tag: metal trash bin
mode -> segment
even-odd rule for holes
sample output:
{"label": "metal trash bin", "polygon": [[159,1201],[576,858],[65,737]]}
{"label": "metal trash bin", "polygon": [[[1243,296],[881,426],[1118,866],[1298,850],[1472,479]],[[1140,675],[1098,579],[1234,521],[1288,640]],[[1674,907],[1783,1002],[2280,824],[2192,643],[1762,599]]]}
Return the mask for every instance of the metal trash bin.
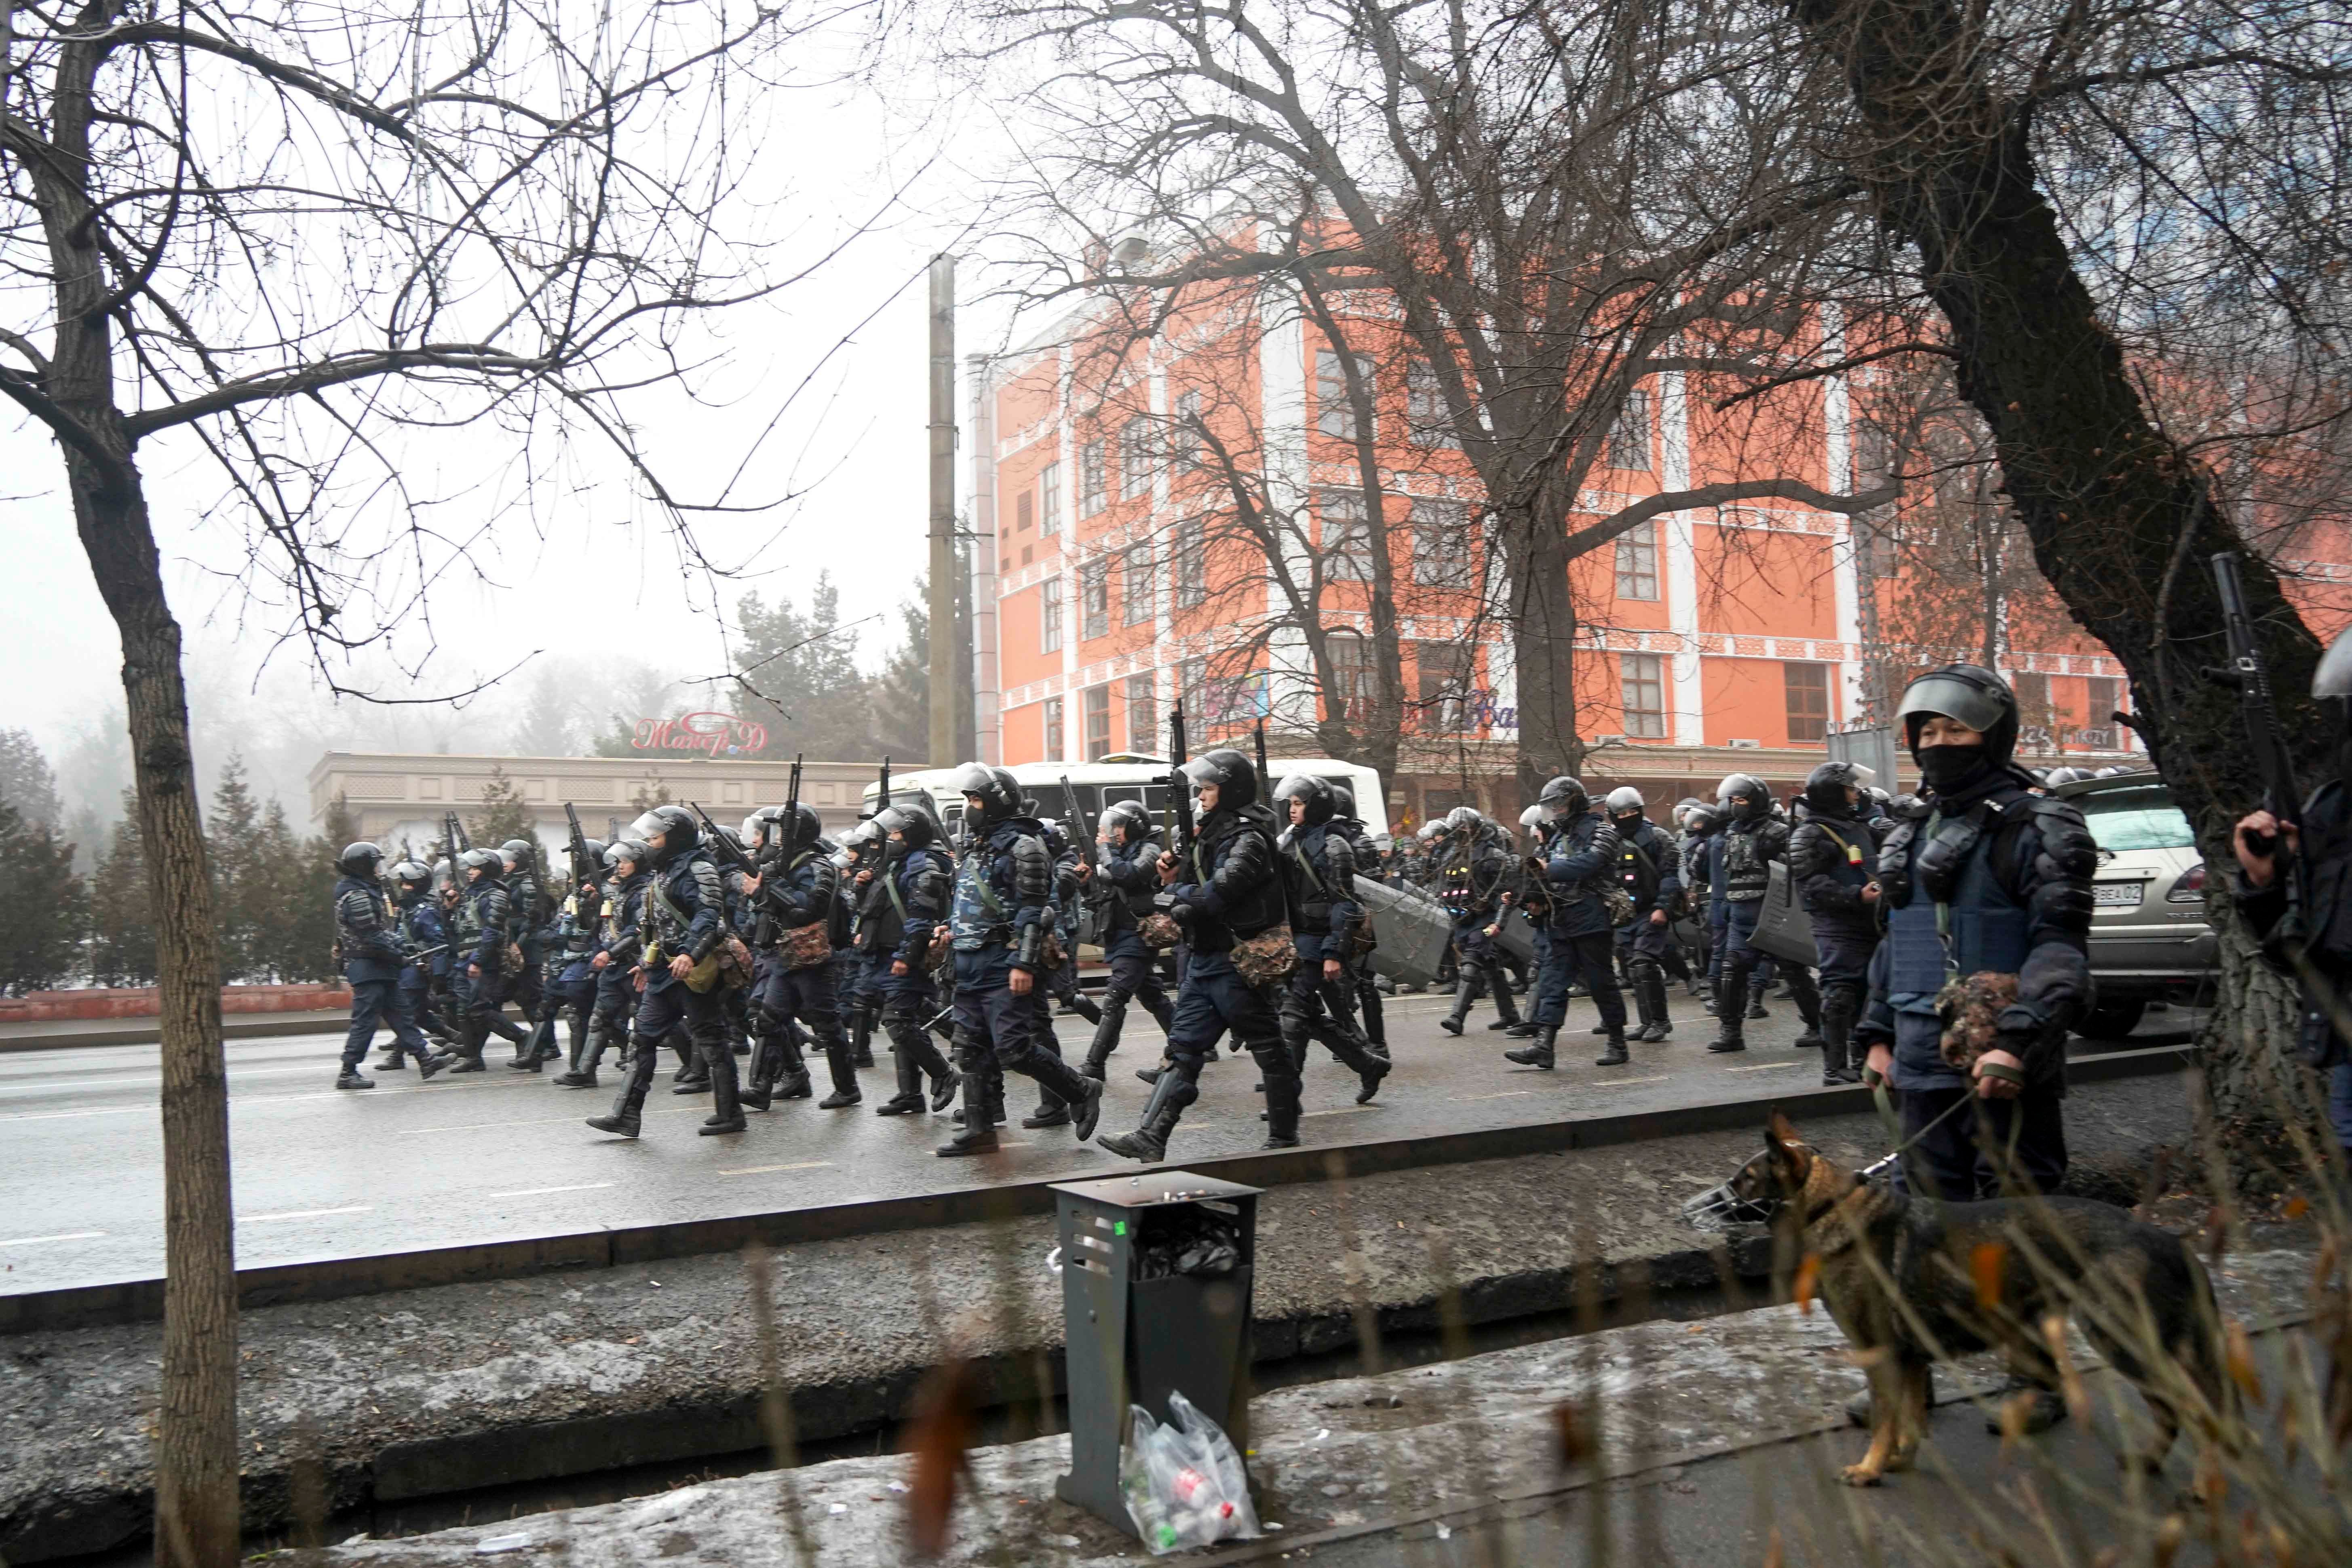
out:
{"label": "metal trash bin", "polygon": [[1118,1479],[1130,1404],[1168,1420],[1168,1395],[1177,1390],[1225,1431],[1237,1453],[1247,1454],[1249,1329],[1254,1273],[1255,1199],[1263,1190],[1179,1170],[1152,1170],[1139,1175],[1055,1185],[1065,1314],[1071,1469],[1056,1482],[1056,1495],[1134,1534]]}

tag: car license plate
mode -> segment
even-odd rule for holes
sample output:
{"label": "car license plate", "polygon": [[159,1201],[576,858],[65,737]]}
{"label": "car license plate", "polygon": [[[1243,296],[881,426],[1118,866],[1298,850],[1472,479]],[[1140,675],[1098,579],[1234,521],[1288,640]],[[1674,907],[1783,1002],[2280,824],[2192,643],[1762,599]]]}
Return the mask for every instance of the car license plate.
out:
{"label": "car license plate", "polygon": [[2138,881],[2114,881],[2095,883],[2095,906],[2099,907],[2136,907],[2142,902],[2144,895],[2144,883]]}

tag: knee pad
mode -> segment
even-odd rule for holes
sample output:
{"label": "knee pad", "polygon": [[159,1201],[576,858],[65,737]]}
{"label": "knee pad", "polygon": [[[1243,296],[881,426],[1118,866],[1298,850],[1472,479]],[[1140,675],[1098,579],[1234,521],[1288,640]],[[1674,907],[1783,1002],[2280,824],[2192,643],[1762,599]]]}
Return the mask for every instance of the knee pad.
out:
{"label": "knee pad", "polygon": [[1099,1003],[1105,1013],[1126,1007],[1134,994],[1133,988],[1113,982],[1106,988]]}

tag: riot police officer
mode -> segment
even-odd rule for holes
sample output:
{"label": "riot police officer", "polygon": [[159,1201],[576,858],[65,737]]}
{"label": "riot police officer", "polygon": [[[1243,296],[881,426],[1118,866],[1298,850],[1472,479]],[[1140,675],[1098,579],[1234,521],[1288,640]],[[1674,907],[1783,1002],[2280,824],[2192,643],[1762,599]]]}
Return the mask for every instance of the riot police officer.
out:
{"label": "riot police officer", "polygon": [[[1380,852],[1367,832],[1364,821],[1358,816],[1353,791],[1344,785],[1331,783],[1332,810],[1329,828],[1347,841],[1352,857],[1354,873],[1360,880],[1381,881]],[[1387,1053],[1381,991],[1369,959],[1373,947],[1372,928],[1368,915],[1358,945],[1362,950],[1351,966],[1362,1030],[1370,1047],[1381,1055]]]}
{"label": "riot police officer", "polygon": [[[1867,1012],[1855,1032],[1870,1070],[1898,1090],[1913,1188],[1962,1202],[2006,1191],[2054,1191],[2068,1165],[2062,1115],[2065,1037],[2094,998],[2086,952],[2097,849],[2078,810],[2067,801],[2032,793],[2032,778],[2011,761],[2020,720],[2015,696],[1995,673],[1977,666],[1952,664],[1918,677],[1905,692],[1895,711],[1923,779],[1918,796],[1901,801],[1877,856],[1886,936],[1870,960]],[[1997,1017],[1997,1041],[1965,1073],[1944,1058],[1938,1001],[1948,983],[1981,973],[2015,976],[2016,998]],[[1968,1099],[1974,1113],[1944,1115]]]}
{"label": "riot police officer", "polygon": [[1034,1024],[1038,985],[1051,962],[1053,866],[1037,819],[1023,814],[1020,789],[1008,770],[974,762],[959,768],[953,786],[964,795],[969,847],[958,872],[950,919],[954,961],[955,1041],[962,1080],[963,1124],[958,1134],[935,1152],[947,1158],[997,1150],[1003,1071],[1029,1075],[1069,1106],[1077,1138],[1090,1137],[1098,1118],[1103,1087],[1038,1048]]}
{"label": "riot police officer", "polygon": [[[433,894],[434,873],[428,866],[412,860],[395,863],[390,871],[394,892],[395,941],[405,956],[394,998],[394,1013],[432,1034],[435,1028],[431,1003],[436,976],[446,982],[449,963],[447,938],[436,900]],[[377,1071],[405,1071],[406,1057],[395,1025],[394,1040],[373,1066]]]}
{"label": "riot police officer", "polygon": [[[541,1019],[544,1003],[544,914],[537,865],[537,846],[531,841],[519,838],[504,841],[498,850],[504,874],[504,893],[508,914],[507,939],[523,955],[520,971],[511,977],[509,996],[534,1026]],[[512,1066],[537,1072],[541,1062],[559,1058],[551,1035],[545,1044],[525,1051],[520,1047]],[[524,1033],[526,1043],[539,1039],[535,1028]]]}
{"label": "riot police officer", "polygon": [[833,1092],[818,1103],[821,1109],[847,1109],[862,1102],[853,1055],[840,1020],[833,945],[839,872],[822,842],[822,820],[810,805],[800,803],[793,822],[778,817],[772,826],[782,847],[770,869],[745,883],[746,895],[763,900],[778,928],[777,956],[754,1002],[754,1026],[760,1040],[751,1089],[741,1103],[752,1109],[766,1109],[778,1079],[787,1069],[790,1054],[782,1038],[789,1024],[803,1024],[827,1059]]}
{"label": "riot police officer", "polygon": [[1104,1079],[1108,1056],[1117,1049],[1129,1000],[1139,1000],[1165,1034],[1172,1025],[1173,1009],[1159,980],[1155,956],[1139,936],[1140,920],[1151,914],[1158,880],[1156,862],[1161,850],[1149,815],[1139,802],[1125,800],[1107,808],[1100,821],[1099,852],[1094,868],[1080,867],[1084,891],[1110,974],[1100,1005],[1102,1015],[1080,1071],[1097,1081]]}
{"label": "riot police officer", "polygon": [[1789,867],[1810,920],[1820,963],[1821,1017],[1824,1055],[1822,1082],[1826,1086],[1861,1082],[1860,1065],[1853,1053],[1852,1034],[1867,994],[1868,962],[1877,945],[1877,844],[1866,792],[1871,771],[1842,759],[1819,764],[1808,777],[1789,846]]}
{"label": "riot police officer", "polygon": [[[1745,1051],[1744,1023],[1749,1014],[1750,984],[1765,956],[1750,945],[1769,884],[1769,863],[1787,861],[1790,823],[1776,812],[1769,789],[1752,774],[1732,774],[1724,779],[1717,793],[1725,821],[1710,850],[1710,872],[1721,878],[1727,914],[1723,933],[1723,977],[1717,997],[1718,1036],[1706,1049],[1720,1053]],[[1794,1043],[1801,1048],[1819,1048],[1820,998],[1809,971],[1801,965],[1785,964],[1784,977],[1797,1002],[1806,1030]]]}
{"label": "riot police officer", "polygon": [[434,1054],[415,1021],[399,1004],[398,987],[410,957],[399,940],[395,920],[376,875],[383,853],[373,842],[359,841],[347,845],[336,863],[340,875],[333,894],[338,949],[352,996],[352,1018],[335,1087],[340,1090],[366,1090],[374,1084],[359,1071],[380,1019],[392,1027],[396,1047],[416,1056],[422,1079],[428,1079],[447,1062]]}
{"label": "riot police officer", "polygon": [[[1664,961],[1673,946],[1670,924],[1678,907],[1682,889],[1677,851],[1672,841],[1645,817],[1645,802],[1640,790],[1627,785],[1612,791],[1604,803],[1617,838],[1619,880],[1633,905],[1633,920],[1614,930],[1617,956],[1628,988],[1633,994],[1640,1027],[1633,1038],[1647,1043],[1665,1040],[1672,1034]],[[1621,1065],[1626,1059],[1620,1046],[1598,1065]],[[1605,1019],[1594,1032],[1607,1033]]]}
{"label": "riot police officer", "polygon": [[[598,973],[592,961],[601,940],[604,844],[593,839],[583,841],[584,852],[580,864],[570,868],[572,886],[559,910],[553,934],[554,950],[549,967],[556,972],[545,1004],[551,1012],[562,1015],[568,1022],[570,1043],[567,1069],[553,1081],[563,1087],[579,1087],[583,1077],[597,998]],[[535,1051],[529,1069],[538,1071],[540,1063]]]}
{"label": "riot police officer", "polygon": [[[2297,1053],[2305,1064],[2327,1075],[2330,1124],[2347,1165],[2352,1165],[2352,1058],[2339,1018],[2352,989],[2352,633],[2345,633],[2330,645],[2315,670],[2312,696],[2335,709],[2338,722],[2337,776],[2323,781],[2302,805],[2297,824],[2282,825],[2269,810],[2257,810],[2241,820],[2233,829],[2232,850],[2241,870],[2236,899],[2268,962],[2299,985],[2300,996]],[[2288,875],[2297,859],[2305,862],[2305,896],[2296,928],[2280,929],[2288,913]],[[2294,965],[2298,956],[2334,994],[2326,998]]]}
{"label": "riot police officer", "polygon": [[499,852],[478,848],[461,852],[457,857],[458,873],[467,879],[457,909],[457,923],[465,966],[460,983],[465,1030],[460,1042],[459,1059],[450,1071],[457,1074],[487,1071],[482,1053],[488,1036],[495,1034],[516,1046],[519,1060],[530,1032],[505,1017],[502,1007],[514,991],[517,967],[509,951],[509,909],[503,884],[504,866]]}
{"label": "riot police officer", "polygon": [[[877,1107],[877,1115],[892,1116],[947,1109],[959,1087],[959,1078],[923,1028],[933,1008],[929,955],[944,936],[954,874],[952,863],[935,845],[936,829],[930,815],[915,806],[891,806],[872,820],[884,840],[880,864],[871,870],[854,939],[880,1002],[880,1020],[895,1058],[896,1094]],[[929,1100],[924,1094],[926,1077],[929,1080]]]}
{"label": "riot police officer", "polygon": [[624,838],[608,846],[603,858],[604,873],[597,944],[588,960],[596,980],[585,1056],[553,1081],[558,1086],[572,1089],[599,1088],[598,1069],[605,1048],[628,1040],[629,1016],[635,999],[635,971],[641,950],[644,894],[652,864],[652,853],[642,842]]}
{"label": "riot police officer", "polygon": [[[1297,960],[1282,995],[1279,1025],[1295,1071],[1303,1076],[1310,1039],[1320,1040],[1339,1061],[1360,1077],[1359,1104],[1370,1103],[1391,1067],[1387,1058],[1374,1052],[1355,1024],[1352,1012],[1356,938],[1367,917],[1354,894],[1354,854],[1346,836],[1331,826],[1331,788],[1315,775],[1297,774],[1285,779],[1274,793],[1276,810],[1289,823],[1276,843],[1283,872],[1288,917]],[[1269,1082],[1268,1122],[1274,1121],[1273,1086]]]}
{"label": "riot police officer", "polygon": [[1520,1022],[1507,967],[1489,929],[1496,925],[1515,871],[1512,858],[1475,808],[1456,807],[1444,821],[1437,872],[1439,898],[1453,921],[1452,946],[1459,974],[1453,1010],[1439,1025],[1450,1034],[1461,1035],[1473,1003],[1491,990],[1498,1018],[1487,1026],[1492,1030],[1511,1029]]}
{"label": "riot police officer", "polygon": [[[1228,1030],[1260,1068],[1266,1096],[1270,1147],[1290,1147],[1297,1137],[1298,1077],[1283,1038],[1271,978],[1254,978],[1235,964],[1236,947],[1271,936],[1286,918],[1285,894],[1276,858],[1276,826],[1251,762],[1237,750],[1217,747],[1183,764],[1201,811],[1190,855],[1162,852],[1157,863],[1171,916],[1183,930],[1186,959],[1169,1040],[1170,1065],[1157,1077],[1139,1124],[1132,1134],[1104,1135],[1097,1143],[1116,1155],[1147,1163],[1159,1162],[1184,1108],[1198,1098],[1198,1082],[1207,1049]],[[1255,951],[1244,957],[1256,968]]]}
{"label": "riot police officer", "polygon": [[1570,985],[1580,977],[1593,1000],[1608,1036],[1600,1066],[1625,1062],[1625,1006],[1613,972],[1612,922],[1600,889],[1616,876],[1616,831],[1604,816],[1592,810],[1585,787],[1570,775],[1549,780],[1538,795],[1548,831],[1540,877],[1531,878],[1524,894],[1543,937],[1534,1019],[1538,1030],[1529,1046],[1504,1052],[1507,1061],[1549,1070],[1555,1066],[1555,1040],[1564,1021]]}
{"label": "riot police officer", "polygon": [[638,966],[645,986],[633,1025],[632,1055],[624,1086],[610,1114],[588,1119],[590,1126],[633,1139],[640,1134],[642,1106],[656,1067],[660,1042],[682,1020],[711,1082],[714,1113],[698,1131],[705,1135],[740,1133],[747,1125],[738,1101],[736,1062],[725,1037],[717,950],[729,933],[719,873],[692,814],[682,807],[663,804],[644,813],[630,826],[627,836],[647,846],[656,862],[644,891],[643,939]]}

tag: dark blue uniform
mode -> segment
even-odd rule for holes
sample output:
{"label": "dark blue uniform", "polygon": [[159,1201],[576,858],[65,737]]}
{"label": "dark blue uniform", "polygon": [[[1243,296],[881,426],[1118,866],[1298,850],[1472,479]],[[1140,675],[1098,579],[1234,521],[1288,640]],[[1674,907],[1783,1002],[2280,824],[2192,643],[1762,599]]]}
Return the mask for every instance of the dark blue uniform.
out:
{"label": "dark blue uniform", "polygon": [[1672,1034],[1667,998],[1665,960],[1674,946],[1670,922],[1682,894],[1678,848],[1654,822],[1632,814],[1612,823],[1617,832],[1617,867],[1619,881],[1633,904],[1633,919],[1614,932],[1617,961],[1634,999],[1642,1040],[1659,1040]]}
{"label": "dark blue uniform", "polygon": [[[1906,1137],[1920,1136],[1906,1161],[1909,1184],[1949,1200],[1965,1201],[2021,1187],[2053,1192],[2068,1166],[2062,1115],[2065,1038],[2094,998],[2086,952],[2097,848],[2074,805],[2030,793],[2031,775],[2000,767],[1965,793],[1942,800],[1925,798],[1906,803],[1880,848],[1878,860],[1887,935],[1870,960],[1868,1009],[1856,1032],[1860,1046],[1890,1045]],[[1943,1059],[1937,997],[1947,980],[1982,972],[2017,975],[2017,998],[1998,1018],[1999,1046],[2021,1059],[2026,1086],[2016,1099],[1979,1099],[1969,1080]],[[1963,1097],[1973,1101],[1974,1113],[1936,1120]]]}
{"label": "dark blue uniform", "polygon": [[1507,890],[1514,873],[1513,859],[1483,821],[1465,834],[1457,829],[1439,858],[1436,869],[1436,892],[1452,922],[1451,948],[1456,958],[1458,977],[1454,1009],[1440,1026],[1458,1035],[1474,1002],[1491,988],[1498,1018],[1490,1028],[1516,1027],[1519,1016],[1501,954],[1485,930],[1499,917],[1501,894]]}
{"label": "dark blue uniform", "polygon": [[1614,1038],[1622,1035],[1626,1018],[1622,996],[1615,979],[1612,925],[1600,890],[1617,872],[1618,843],[1616,831],[1601,813],[1590,810],[1547,824],[1542,876],[1526,894],[1544,939],[1533,1020],[1540,1030],[1557,1030],[1564,1021],[1570,986],[1580,978],[1596,1005],[1602,1026]]}
{"label": "dark blue uniform", "polygon": [[592,883],[585,891],[576,891],[561,905],[550,933],[551,978],[544,1005],[551,1011],[568,1015],[570,1040],[568,1073],[582,1074],[586,1061],[600,977],[591,962],[601,940],[602,888]]}
{"label": "dark blue uniform", "polygon": [[[1353,852],[1347,837],[1328,822],[1293,825],[1277,843],[1288,904],[1288,915],[1298,961],[1283,992],[1279,1016],[1281,1032],[1295,1072],[1303,1074],[1310,1040],[1320,1040],[1339,1062],[1360,1078],[1358,1103],[1369,1103],[1389,1069],[1389,1061],[1373,1052],[1353,1019],[1355,939],[1367,916],[1355,894]],[[1327,960],[1341,967],[1337,977],[1327,977]],[[1268,1121],[1273,1125],[1276,1107],[1269,1097]],[[1294,1101],[1288,1120],[1295,1127],[1297,1107]],[[1296,1096],[1298,1083],[1293,1079],[1289,1092]]]}
{"label": "dark blue uniform", "polygon": [[[982,829],[964,857],[954,885],[950,925],[954,955],[954,1041],[962,1079],[963,1133],[938,1152],[952,1156],[995,1147],[994,1128],[1002,1116],[1002,1073],[1012,1071],[1035,1079],[1045,1090],[1073,1104],[1087,1099],[1091,1084],[1063,1061],[1037,1048],[1036,1012],[1045,988],[1045,940],[1052,928],[1052,862],[1036,819],[1013,815]],[[1031,993],[1016,996],[1009,984],[1016,967],[1032,977]]]}
{"label": "dark blue uniform", "polygon": [[650,872],[641,869],[627,876],[608,878],[604,886],[597,949],[606,959],[604,967],[597,968],[588,1050],[576,1078],[566,1086],[596,1088],[597,1070],[605,1048],[618,1043],[625,1048],[635,994],[635,970],[642,953],[643,901]]}
{"label": "dark blue uniform", "polygon": [[395,935],[404,953],[436,947],[443,949],[425,958],[404,963],[394,998],[395,1039],[374,1066],[380,1071],[398,1071],[404,1066],[404,1048],[398,1037],[398,1018],[403,1017],[429,1034],[436,1027],[431,1003],[436,989],[445,989],[451,963],[445,921],[436,899],[429,890],[402,896],[396,904]]}
{"label": "dark blue uniform", "polygon": [[1138,925],[1151,913],[1158,883],[1156,862],[1163,847],[1147,831],[1129,843],[1121,832],[1101,849],[1085,892],[1110,975],[1100,1003],[1102,1014],[1082,1071],[1088,1078],[1102,1079],[1108,1056],[1117,1048],[1129,1000],[1139,1000],[1165,1034],[1172,1026],[1173,1008],[1159,980],[1156,954],[1142,943]]}
{"label": "dark blue uniform", "polygon": [[345,977],[352,992],[352,1018],[341,1061],[344,1072],[354,1072],[362,1061],[380,1021],[392,1027],[396,1049],[413,1053],[422,1064],[431,1051],[413,1015],[399,1003],[399,988],[407,960],[389,904],[381,887],[373,881],[346,874],[338,879],[334,894],[334,916]]}
{"label": "dark blue uniform", "polygon": [[[2299,820],[2300,855],[2306,868],[2308,902],[2301,911],[2305,958],[2341,998],[2352,986],[2352,792],[2340,779],[2321,784],[2304,805]],[[2264,940],[2263,958],[2299,987],[2301,1012],[2296,1047],[2304,1062],[2327,1074],[2329,1119],[2339,1143],[2352,1159],[2352,1055],[2326,1005],[2269,938],[2287,913],[2287,889],[2282,876],[2259,890],[2247,883],[2241,873],[2235,890],[2240,908],[2256,936]]]}
{"label": "dark blue uniform", "polygon": [[[819,1103],[834,1110],[860,1103],[862,1098],[850,1048],[841,1022],[832,940],[839,870],[821,846],[803,844],[791,851],[764,875],[761,895],[779,929],[777,957],[767,967],[751,1006],[751,1022],[760,1042],[751,1092],[745,1103],[764,1109],[782,1075],[800,1076],[799,1051],[787,1032],[795,1024],[804,1028],[826,1057],[834,1092]],[[793,946],[796,935],[806,951]]]}
{"label": "dark blue uniform", "polygon": [[529,1031],[504,1016],[503,1008],[518,984],[518,976],[508,956],[509,906],[502,883],[495,871],[483,871],[462,891],[457,919],[464,967],[452,981],[462,999],[466,1027],[459,1071],[481,1070],[483,1046],[491,1033],[519,1046],[529,1039]]}
{"label": "dark blue uniform", "polygon": [[877,1109],[879,1114],[910,1113],[925,1109],[924,1081],[929,1079],[931,1107],[944,1109],[957,1084],[956,1075],[923,1026],[936,1006],[928,966],[934,938],[946,920],[954,872],[949,858],[928,844],[885,856],[863,892],[854,941],[866,987],[877,998],[879,1019],[895,1057],[896,1095]]}
{"label": "dark blue uniform", "polygon": [[[1723,932],[1723,978],[1718,996],[1719,1035],[1708,1049],[1724,1051],[1745,1050],[1744,1024],[1756,975],[1767,956],[1749,946],[1769,883],[1769,864],[1786,861],[1790,829],[1787,821],[1769,814],[1769,810],[1753,816],[1734,816],[1715,837],[1711,852],[1722,881],[1727,914]],[[1780,972],[1798,1005],[1809,1039],[1800,1037],[1800,1046],[1819,1045],[1820,998],[1808,968],[1788,964]]]}
{"label": "dark blue uniform", "polygon": [[1852,1034],[1868,992],[1868,965],[1879,941],[1876,904],[1863,896],[1877,876],[1877,835],[1874,821],[1854,809],[1831,812],[1801,801],[1789,845],[1789,868],[1809,918],[1819,959],[1821,1028],[1824,1042],[1823,1082],[1858,1082],[1858,1062],[1853,1059]]}
{"label": "dark blue uniform", "polygon": [[[1387,1054],[1381,998],[1369,958],[1371,949],[1367,921],[1367,937],[1359,945],[1363,950],[1351,968],[1363,1031],[1369,1043],[1379,1054]],[[1357,877],[1381,881],[1381,856],[1360,819],[1334,815],[1328,825],[1348,841]]]}
{"label": "dark blue uniform", "polygon": [[709,1079],[714,1103],[710,1125],[740,1129],[741,1122],[735,1062],[726,1041],[719,978],[700,991],[670,971],[670,963],[681,956],[698,967],[730,933],[719,872],[709,852],[698,846],[671,853],[646,879],[642,894],[640,960],[645,984],[635,1011],[628,1072],[611,1114],[633,1134],[657,1064],[659,1043],[683,1023]]}

